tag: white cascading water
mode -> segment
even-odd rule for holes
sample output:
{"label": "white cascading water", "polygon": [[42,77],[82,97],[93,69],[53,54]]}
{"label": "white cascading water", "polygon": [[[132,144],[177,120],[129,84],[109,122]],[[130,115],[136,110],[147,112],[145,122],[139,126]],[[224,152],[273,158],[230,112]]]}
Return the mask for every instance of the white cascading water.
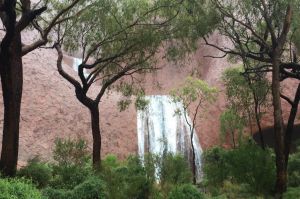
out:
{"label": "white cascading water", "polygon": [[[83,60],[82,62],[82,59],[78,58],[73,58],[73,63],[72,67],[74,71],[78,72],[78,67],[81,63],[82,65]],[[84,75],[87,79],[88,75],[88,74],[84,68]]]}
{"label": "white cascading water", "polygon": [[[191,133],[190,127],[191,121],[187,116],[188,123],[186,120],[182,103],[173,103],[171,96],[164,96],[158,95],[156,96],[146,96],[146,99],[150,102],[145,110],[138,110],[137,117],[138,143],[138,151],[141,158],[147,153],[162,155],[165,150],[174,154],[179,153],[184,155],[191,164],[192,156],[191,139],[190,141]],[[195,130],[194,129],[193,144],[195,151],[196,177],[198,183],[201,179],[201,161],[202,149]],[[174,114],[179,110],[181,114]]]}

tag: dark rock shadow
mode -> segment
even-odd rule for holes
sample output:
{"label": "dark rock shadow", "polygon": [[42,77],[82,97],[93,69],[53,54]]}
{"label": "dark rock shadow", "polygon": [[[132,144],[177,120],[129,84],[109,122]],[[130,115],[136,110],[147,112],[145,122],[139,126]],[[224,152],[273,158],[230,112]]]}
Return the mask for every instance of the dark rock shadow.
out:
{"label": "dark rock shadow", "polygon": [[[274,130],[273,127],[271,127],[263,129],[264,140],[267,146],[271,148],[274,148],[275,142],[274,134]],[[294,152],[296,148],[296,146],[299,146],[300,144],[300,124],[296,124],[298,125],[295,125],[292,137],[292,141],[291,152]],[[253,136],[254,140],[260,145],[261,145],[259,133],[255,133]]]}

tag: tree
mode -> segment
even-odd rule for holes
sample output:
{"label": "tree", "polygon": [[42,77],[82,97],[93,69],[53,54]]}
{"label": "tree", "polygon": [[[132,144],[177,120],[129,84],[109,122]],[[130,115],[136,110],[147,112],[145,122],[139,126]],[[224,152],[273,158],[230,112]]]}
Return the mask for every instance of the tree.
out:
{"label": "tree", "polygon": [[[136,78],[133,74],[140,73],[146,73],[157,69],[156,62],[160,57],[156,55],[163,46],[166,50],[167,56],[173,58],[183,53],[191,51],[195,48],[195,40],[199,37],[196,35],[203,35],[207,33],[209,27],[206,24],[209,18],[204,19],[209,13],[203,7],[202,1],[168,0],[158,0],[154,1],[142,0],[135,1],[131,0],[94,0],[89,7],[70,23],[65,23],[58,29],[57,36],[57,41],[55,45],[58,55],[57,68],[62,77],[74,86],[77,99],[90,110],[91,118],[93,142],[93,163],[94,167],[98,167],[101,162],[101,136],[99,120],[99,105],[102,98],[106,91],[112,88],[122,81],[129,83],[135,82]],[[63,70],[62,63],[63,55],[61,45],[68,51],[74,51],[79,50],[81,53],[82,62],[78,67],[78,73],[79,81]],[[101,87],[94,97],[89,93],[90,88],[96,84]],[[202,17],[199,24],[195,22],[194,16]],[[89,70],[89,74],[85,75],[83,70]]]}
{"label": "tree", "polygon": [[[65,14],[80,0],[74,0],[65,7],[54,13],[50,20],[46,20],[47,24],[43,27],[39,26],[38,20],[40,15],[47,10],[46,4],[41,6],[40,3],[32,5],[30,0],[22,0],[18,1],[14,0],[2,0],[0,3],[0,17],[4,26],[3,30],[5,34],[1,42],[0,50],[0,72],[4,105],[4,114],[3,135],[1,155],[0,168],[4,175],[13,176],[16,171],[18,157],[19,135],[20,110],[21,104],[23,81],[23,70],[22,57],[34,50],[44,45],[48,42],[48,36],[53,27],[63,21]],[[30,44],[26,44],[22,43],[21,32],[30,26],[32,26],[38,30],[40,35],[39,39]]]}
{"label": "tree", "polygon": [[[179,102],[183,104],[183,113],[180,112],[180,110],[175,113],[178,114],[183,114],[191,132],[190,139],[192,151],[192,165],[193,179],[193,183],[196,184],[196,168],[195,155],[195,151],[193,143],[194,134],[200,109],[205,110],[205,105],[208,103],[212,103],[216,100],[217,90],[215,87],[211,87],[205,82],[201,80],[192,77],[188,77],[182,86],[170,92],[174,102]],[[192,121],[189,120],[188,112],[191,107],[192,103],[196,103],[196,107],[192,114]]]}
{"label": "tree", "polygon": [[242,134],[243,129],[245,125],[245,123],[244,118],[240,117],[237,113],[237,111],[231,108],[229,108],[222,113],[220,117],[220,123],[221,139],[224,140],[225,140],[228,135],[231,137],[233,148],[237,148],[236,132],[238,132],[238,141],[240,141]]}
{"label": "tree", "polygon": [[214,0],[215,6],[219,13],[220,17],[220,22],[218,26],[219,32],[231,40],[234,47],[230,46],[222,47],[209,43],[205,37],[206,45],[212,46],[225,53],[224,56],[230,54],[240,58],[243,62],[246,73],[252,73],[261,74],[267,72],[272,72],[272,96],[274,124],[275,146],[277,176],[275,188],[276,197],[281,197],[283,192],[286,191],[287,179],[287,161],[289,142],[290,136],[286,136],[292,132],[285,132],[282,114],[280,82],[288,78],[294,78],[299,79],[299,66],[293,58],[293,50],[292,45],[288,45],[288,41],[293,41],[296,36],[292,34],[298,26],[296,18],[299,14],[299,0],[294,0],[288,1],[280,0],[268,1],[264,0],[228,1],[224,2],[218,0]]}
{"label": "tree", "polygon": [[257,77],[255,74],[245,74],[243,67],[233,67],[235,68],[230,68],[224,71],[222,79],[226,88],[226,94],[228,102],[228,107],[231,111],[236,111],[235,115],[236,114],[240,116],[244,121],[248,121],[250,128],[251,136],[253,132],[252,127],[252,121],[254,118],[260,135],[261,144],[263,149],[265,148],[265,145],[263,137],[260,118],[263,113],[263,109],[267,108],[268,104],[268,100],[269,90],[270,86],[268,81],[264,74]]}

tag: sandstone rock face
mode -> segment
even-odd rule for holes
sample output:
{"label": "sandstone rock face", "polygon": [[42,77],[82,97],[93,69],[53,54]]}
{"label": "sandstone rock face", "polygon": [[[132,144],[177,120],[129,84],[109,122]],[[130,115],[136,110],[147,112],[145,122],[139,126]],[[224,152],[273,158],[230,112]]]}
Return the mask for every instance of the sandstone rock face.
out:
{"label": "sandstone rock face", "polygon": [[[38,155],[45,159],[51,158],[54,140],[59,137],[68,138],[75,138],[79,137],[85,139],[91,144],[91,128],[89,111],[76,99],[74,89],[69,83],[58,74],[56,67],[56,63],[57,55],[55,50],[45,49],[38,49],[23,57],[24,77],[24,85],[21,111],[20,136],[19,165],[24,165],[28,159]],[[121,157],[137,151],[137,142],[135,128],[136,115],[126,113],[128,112],[119,113],[116,106],[120,96],[115,93],[111,93],[105,97],[101,103],[101,128],[103,131],[103,154],[114,153]],[[2,140],[3,112],[3,101],[1,96],[0,101],[0,143]],[[34,33],[27,32],[22,35],[25,43],[34,40]],[[70,66],[66,57],[64,68],[70,74],[77,76]],[[97,87],[95,87],[92,93],[97,93]],[[133,106],[130,112],[134,112]]]}
{"label": "sandstone rock face", "polygon": [[[50,159],[53,147],[54,140],[58,137],[69,138],[79,137],[85,139],[89,142],[89,147],[91,147],[91,128],[89,111],[76,99],[74,89],[71,85],[58,74],[56,67],[56,63],[57,55],[55,50],[45,49],[38,49],[23,57],[24,73],[24,85],[21,114],[19,165],[24,165],[28,159],[38,155],[45,159]],[[204,57],[206,55],[221,56],[222,54],[214,49],[203,45],[199,41],[199,49],[194,53],[185,61],[178,65],[161,60],[162,61],[158,64],[164,68],[153,74],[149,74],[144,77],[144,84],[147,95],[169,94],[170,90],[182,84],[187,75],[196,74],[201,78],[207,81],[210,85],[215,86],[219,89],[219,93],[218,98],[215,104],[208,106],[206,111],[200,110],[201,117],[197,121],[197,131],[200,142],[204,149],[211,146],[219,143],[219,116],[224,109],[226,104],[222,83],[220,79],[223,70],[231,65],[224,59],[216,59]],[[119,158],[124,158],[130,154],[136,154],[138,149],[137,142],[137,119],[136,110],[132,104],[125,112],[119,112],[117,102],[123,97],[119,94],[110,90],[100,103],[100,109],[102,137],[102,156],[109,153],[116,154]],[[72,68],[72,58],[66,56],[64,60],[64,68],[69,74],[76,75]],[[222,45],[226,45],[229,43],[215,33],[211,38],[212,42]],[[1,145],[3,118],[3,101],[0,97],[0,143]],[[34,33],[27,32],[23,34],[24,43],[34,40]],[[272,113],[264,119],[264,126],[272,126]],[[294,86],[287,82],[288,93],[292,93]],[[95,94],[99,89],[96,85],[91,92],[91,95]],[[290,109],[285,103],[285,109]],[[193,105],[190,111],[193,112]]]}

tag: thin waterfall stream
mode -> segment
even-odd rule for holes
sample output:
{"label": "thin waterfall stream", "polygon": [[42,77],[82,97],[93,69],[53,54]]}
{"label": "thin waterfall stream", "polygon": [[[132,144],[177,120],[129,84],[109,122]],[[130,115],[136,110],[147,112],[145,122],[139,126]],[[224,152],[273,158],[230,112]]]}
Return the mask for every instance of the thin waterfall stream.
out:
{"label": "thin waterfall stream", "polygon": [[[78,73],[78,68],[81,63],[82,65],[83,60],[79,58],[74,57],[73,59],[73,63],[72,67],[74,71]],[[83,72],[84,72],[84,76],[87,78],[89,74],[88,73],[86,69],[84,69]]]}
{"label": "thin waterfall stream", "polygon": [[[191,124],[191,120],[188,116],[185,119],[184,110],[182,103],[173,103],[171,96],[161,95],[157,95],[153,96],[146,96],[146,98],[149,102],[145,110],[138,110],[137,117],[138,145],[138,153],[142,159],[146,153],[150,153],[158,155],[163,155],[163,152],[169,152],[175,154],[180,153],[187,159],[190,164],[192,164],[191,132],[189,124]],[[202,149],[196,132],[194,129],[193,140],[193,144],[195,151],[196,177],[198,183],[201,179],[201,161]],[[175,114],[179,110],[182,114]]]}

